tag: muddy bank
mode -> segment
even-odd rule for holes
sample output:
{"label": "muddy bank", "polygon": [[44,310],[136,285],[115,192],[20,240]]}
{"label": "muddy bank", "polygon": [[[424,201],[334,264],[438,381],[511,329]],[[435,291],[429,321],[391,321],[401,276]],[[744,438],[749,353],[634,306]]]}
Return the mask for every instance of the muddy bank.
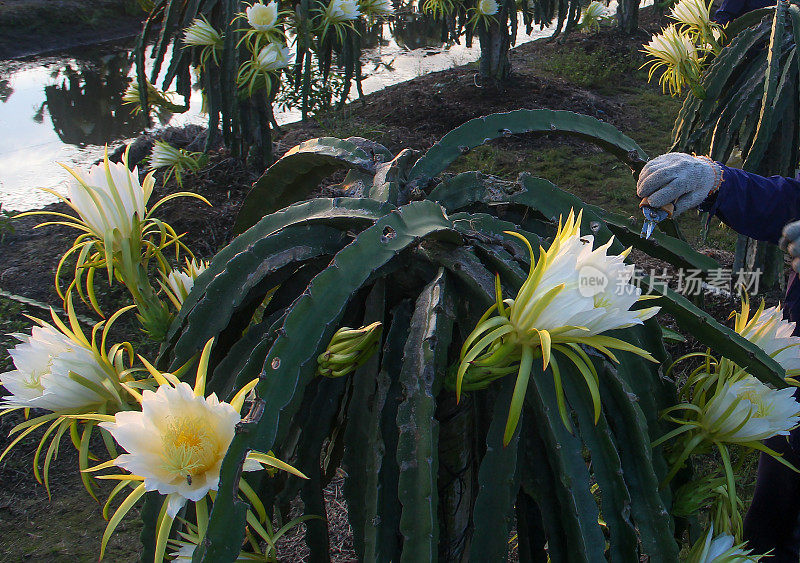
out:
{"label": "muddy bank", "polygon": [[26,57],[81,46],[106,42],[134,36],[139,32],[145,15],[135,0],[0,0],[0,60]]}

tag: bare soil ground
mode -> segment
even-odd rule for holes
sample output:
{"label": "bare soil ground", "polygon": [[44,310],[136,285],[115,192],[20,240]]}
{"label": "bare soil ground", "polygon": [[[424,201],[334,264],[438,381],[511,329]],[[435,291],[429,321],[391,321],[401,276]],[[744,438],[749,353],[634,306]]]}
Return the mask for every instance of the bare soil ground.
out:
{"label": "bare soil ground", "polygon": [[0,0],[0,60],[28,56],[46,52],[133,36],[140,30],[144,13],[138,6],[136,0]]}

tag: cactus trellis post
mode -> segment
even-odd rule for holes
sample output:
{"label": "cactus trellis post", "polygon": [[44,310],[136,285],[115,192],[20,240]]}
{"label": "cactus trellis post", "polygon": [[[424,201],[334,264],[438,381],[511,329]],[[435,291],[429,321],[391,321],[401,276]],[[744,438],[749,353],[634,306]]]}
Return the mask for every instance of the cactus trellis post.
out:
{"label": "cactus trellis post", "polygon": [[639,0],[620,0],[617,9],[617,27],[621,32],[629,35],[633,34],[638,30]]}
{"label": "cactus trellis post", "polygon": [[[676,561],[679,552],[668,509],[672,490],[657,488],[667,469],[661,446],[652,450],[649,444],[665,432],[657,412],[675,402],[675,389],[655,363],[622,351],[617,365],[601,354],[586,357],[597,372],[602,409],[594,420],[591,397],[578,369],[562,361],[561,378],[575,426],[571,433],[560,417],[553,377],[535,362],[517,431],[504,448],[504,428],[515,381],[506,377],[482,390],[468,391],[456,405],[452,381],[461,345],[496,296],[496,282],[507,296],[519,289],[532,260],[523,244],[503,231],[521,232],[534,246],[546,245],[560,216],[582,209],[581,231],[602,243],[614,235],[613,253],[631,243],[659,258],[707,272],[718,264],[658,230],[648,242],[638,237],[638,225],[583,202],[546,181],[523,173],[515,183],[474,172],[448,174],[445,169],[467,150],[504,135],[522,133],[570,135],[599,145],[636,171],[647,157],[636,144],[611,126],[588,116],[549,110],[521,110],[472,120],[451,132],[422,156],[406,150],[395,156],[375,143],[327,138],[309,141],[288,152],[253,186],[237,221],[238,237],[216,255],[189,294],[162,348],[159,365],[173,368],[191,359],[210,337],[215,337],[206,388],[224,398],[244,382],[260,376],[255,398],[226,455],[206,537],[196,550],[193,561],[234,561],[244,537],[245,511],[235,495],[242,461],[248,450],[272,451],[310,477],[305,483],[275,476],[256,491],[269,512],[301,495],[308,513],[325,515],[322,491],[340,465],[347,471],[344,487],[357,556],[364,561],[501,560],[506,557],[512,519],[516,516],[520,551],[525,561],[542,559],[546,551],[553,560],[604,561],[607,541],[612,560]],[[760,377],[775,383],[776,362],[670,290],[662,290],[657,301],[683,328]],[[337,379],[317,377],[317,360],[338,327],[368,325],[384,324],[379,351],[351,375]],[[660,362],[667,361],[659,324],[653,319],[613,334],[649,352]],[[347,170],[348,197],[301,200],[313,192],[321,179],[338,169]],[[306,538],[312,560],[328,561],[326,520],[309,520]],[[153,499],[145,508],[144,545],[152,545]],[[592,481],[600,488],[600,504],[592,493]]]}
{"label": "cactus trellis post", "polygon": [[[480,66],[480,76],[483,84],[498,87],[506,81],[511,71],[511,67],[508,57],[511,39],[508,32],[508,22],[509,16],[507,4],[504,4],[498,13],[497,21],[491,21],[485,25],[479,24],[478,33],[481,51]],[[515,10],[511,17],[517,16]]]}

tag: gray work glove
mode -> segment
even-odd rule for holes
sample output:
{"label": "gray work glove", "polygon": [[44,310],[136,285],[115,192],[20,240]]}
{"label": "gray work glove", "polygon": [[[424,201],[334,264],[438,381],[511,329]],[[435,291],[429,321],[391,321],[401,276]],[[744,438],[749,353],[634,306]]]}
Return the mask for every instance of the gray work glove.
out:
{"label": "gray work glove", "polygon": [[796,272],[800,273],[800,221],[795,221],[784,226],[781,238],[779,244],[780,248],[789,254],[792,258],[792,267]]}
{"label": "gray work glove", "polygon": [[644,199],[642,203],[658,209],[672,203],[675,207],[673,217],[698,206],[706,199],[711,192],[719,187],[722,171],[718,164],[708,159],[681,153],[667,153],[647,162],[641,171],[637,184],[637,194]]}

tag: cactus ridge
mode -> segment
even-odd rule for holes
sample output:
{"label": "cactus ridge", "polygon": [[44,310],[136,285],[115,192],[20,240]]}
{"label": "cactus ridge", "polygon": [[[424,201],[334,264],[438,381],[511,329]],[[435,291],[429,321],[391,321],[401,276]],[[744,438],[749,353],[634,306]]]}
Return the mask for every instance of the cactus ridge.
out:
{"label": "cactus ridge", "polygon": [[[466,392],[458,405],[447,381],[457,367],[461,344],[496,297],[496,284],[512,298],[527,277],[531,258],[523,242],[503,231],[521,232],[533,245],[547,247],[560,218],[582,210],[581,234],[594,234],[597,245],[616,237],[611,252],[622,252],[626,243],[673,263],[709,271],[717,264],[664,232],[643,243],[631,221],[585,203],[546,180],[523,174],[513,183],[476,172],[443,174],[461,143],[473,147],[503,131],[563,132],[594,140],[636,168],[645,157],[633,142],[606,123],[566,112],[527,110],[469,121],[422,156],[409,150],[392,159],[362,143],[310,142],[285,157],[346,160],[364,197],[311,199],[276,211],[253,195],[248,204],[248,228],[217,254],[196,282],[163,347],[159,365],[176,367],[190,360],[210,337],[216,337],[210,360],[208,387],[227,396],[243,383],[259,376],[250,413],[241,421],[226,456],[206,538],[195,552],[194,561],[234,561],[244,539],[245,505],[236,496],[242,461],[248,450],[271,451],[311,477],[306,483],[283,475],[253,484],[268,512],[285,508],[299,493],[307,514],[325,515],[322,491],[341,467],[355,551],[361,561],[499,560],[506,557],[514,517],[521,561],[572,561],[629,560],[676,561],[679,554],[670,507],[673,488],[657,488],[668,467],[661,447],[649,447],[664,431],[657,413],[675,401],[675,385],[663,378],[659,364],[619,351],[620,365],[597,353],[586,358],[597,370],[602,409],[595,424],[593,401],[578,371],[559,361],[572,432],[562,422],[553,377],[535,361],[517,432],[503,448],[505,422],[514,378],[502,378],[484,390]],[[642,282],[682,329],[763,380],[775,384],[779,367],[772,359],[676,293]],[[338,328],[368,326],[379,321],[384,327],[376,352],[352,374],[336,379],[316,378],[317,360]],[[609,333],[669,364],[658,322],[651,318],[645,324]],[[309,520],[307,537],[313,560],[328,560],[327,521]],[[309,193],[305,172],[299,171],[276,190],[289,194]],[[373,169],[354,161],[381,154]],[[288,163],[264,174],[271,179]],[[554,349],[556,359],[572,352]]]}

